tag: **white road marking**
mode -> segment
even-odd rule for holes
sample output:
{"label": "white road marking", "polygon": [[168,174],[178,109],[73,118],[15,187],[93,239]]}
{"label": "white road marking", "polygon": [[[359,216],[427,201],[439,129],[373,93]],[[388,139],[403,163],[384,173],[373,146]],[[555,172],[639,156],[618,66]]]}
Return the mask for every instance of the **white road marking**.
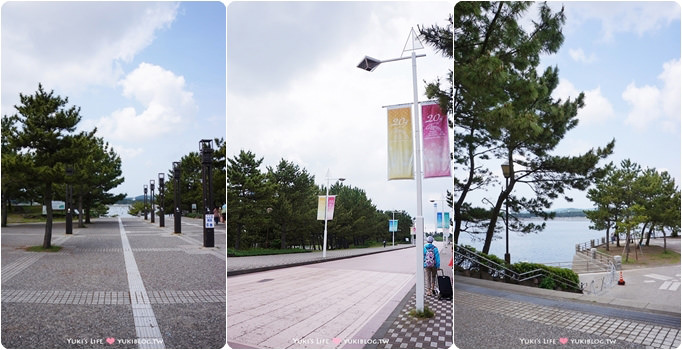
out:
{"label": "white road marking", "polygon": [[139,348],[148,348],[163,349],[165,348],[160,330],[149,300],[147,292],[145,288],[123,225],[120,216],[118,219],[125,263],[127,274],[131,303],[134,319],[136,334],[139,341]]}
{"label": "white road marking", "polygon": [[671,277],[655,274],[646,274],[648,275],[644,275],[644,277],[647,277],[655,279],[662,280],[664,281],[674,279]]}

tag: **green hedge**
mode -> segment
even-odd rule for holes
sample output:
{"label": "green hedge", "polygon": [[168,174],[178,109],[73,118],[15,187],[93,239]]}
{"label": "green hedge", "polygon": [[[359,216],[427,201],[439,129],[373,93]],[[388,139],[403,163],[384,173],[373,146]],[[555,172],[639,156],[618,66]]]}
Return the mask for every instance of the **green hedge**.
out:
{"label": "green hedge", "polygon": [[[579,291],[573,286],[579,286],[580,284],[579,276],[570,269],[544,265],[544,264],[524,262],[520,262],[509,265],[502,259],[492,254],[486,254],[479,252],[473,247],[468,245],[461,247],[475,253],[500,265],[506,267],[515,272],[520,274],[539,269],[545,270],[550,273],[541,280],[539,287],[549,289],[555,289],[557,285],[564,290],[570,290]],[[491,264],[484,261],[480,264],[487,267],[492,268]],[[477,264],[472,265],[472,269],[477,270],[480,268]],[[573,283],[573,285],[569,285],[569,281]],[[560,277],[555,279],[554,276]]]}

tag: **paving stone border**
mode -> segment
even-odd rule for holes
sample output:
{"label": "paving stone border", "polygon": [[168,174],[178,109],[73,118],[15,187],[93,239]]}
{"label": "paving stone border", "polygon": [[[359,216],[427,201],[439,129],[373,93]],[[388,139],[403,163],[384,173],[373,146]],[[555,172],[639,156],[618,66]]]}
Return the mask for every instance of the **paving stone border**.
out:
{"label": "paving stone border", "polygon": [[[2,289],[2,303],[24,303],[57,304],[108,305],[131,305],[131,293],[128,291],[59,291],[53,290],[49,291],[27,290],[10,290]],[[162,290],[160,291],[148,291],[146,300],[152,304],[178,304],[201,303],[225,303],[226,299],[226,295],[224,290],[190,290],[186,291],[168,290]],[[133,298],[139,299],[144,297],[137,295],[133,295]]]}

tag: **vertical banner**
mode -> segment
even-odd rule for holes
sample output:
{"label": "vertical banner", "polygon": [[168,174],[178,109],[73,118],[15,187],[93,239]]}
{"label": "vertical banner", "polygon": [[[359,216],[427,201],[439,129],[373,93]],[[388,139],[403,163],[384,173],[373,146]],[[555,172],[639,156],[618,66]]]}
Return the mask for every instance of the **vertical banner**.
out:
{"label": "vertical banner", "polygon": [[388,180],[407,179],[414,179],[414,168],[413,161],[414,157],[411,116],[410,107],[391,108],[388,109]]}
{"label": "vertical banner", "polygon": [[439,104],[426,104],[422,106],[422,118],[424,178],[447,177],[451,177],[450,154],[448,135],[448,125],[446,116],[442,113]]}
{"label": "vertical banner", "polygon": [[[325,220],[325,200],[326,196],[318,196],[318,203],[317,220]],[[335,196],[330,195],[328,198],[327,213],[327,220],[332,220],[333,218],[335,203]]]}
{"label": "vertical banner", "polygon": [[397,232],[398,228],[398,220],[389,220],[389,232]]}
{"label": "vertical banner", "polygon": [[[442,228],[449,229],[450,227],[450,213],[448,212],[442,213],[444,212],[438,212],[437,215],[437,228]],[[444,221],[443,217],[445,217]]]}
{"label": "vertical banner", "polygon": [[331,195],[329,196],[328,196],[327,215],[327,220],[332,220],[333,218],[334,211],[335,205],[335,195]]}

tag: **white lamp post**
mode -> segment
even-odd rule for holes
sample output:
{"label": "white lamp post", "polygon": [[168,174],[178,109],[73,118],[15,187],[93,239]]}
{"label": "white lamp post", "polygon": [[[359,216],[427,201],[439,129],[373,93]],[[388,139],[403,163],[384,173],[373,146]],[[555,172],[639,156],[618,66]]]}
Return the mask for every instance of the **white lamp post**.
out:
{"label": "white lamp post", "polygon": [[329,176],[330,174],[328,169],[326,176],[327,183],[325,201],[324,224],[323,247],[323,258],[326,258],[327,242],[327,216],[328,204],[329,192],[330,180],[338,180],[342,182],[346,179],[344,178],[330,178]]}
{"label": "white lamp post", "polygon": [[[423,257],[424,235],[424,220],[422,210],[422,191],[421,150],[420,123],[419,111],[416,64],[416,58],[426,56],[424,55],[416,55],[415,50],[424,49],[413,28],[405,46],[403,52],[411,50],[411,57],[404,57],[385,60],[379,60],[367,56],[359,63],[357,67],[370,72],[374,70],[379,64],[389,62],[408,59],[412,59],[413,87],[414,103],[413,107],[414,123],[414,141],[416,149],[415,154],[417,215],[415,219],[416,223],[416,293],[416,310],[423,313],[424,307],[424,280]],[[411,40],[412,49],[406,49]]]}

